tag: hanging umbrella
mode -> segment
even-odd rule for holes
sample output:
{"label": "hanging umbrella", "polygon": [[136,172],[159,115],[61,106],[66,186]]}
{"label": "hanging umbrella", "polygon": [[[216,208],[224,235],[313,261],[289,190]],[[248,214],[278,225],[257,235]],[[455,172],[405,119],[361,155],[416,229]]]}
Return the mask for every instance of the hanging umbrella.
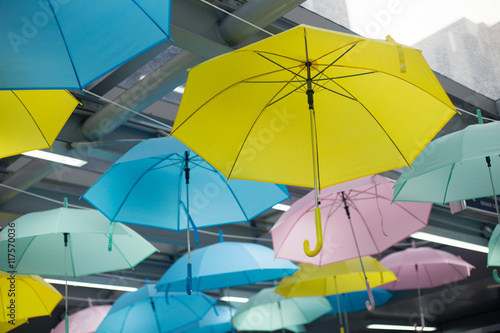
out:
{"label": "hanging umbrella", "polygon": [[4,17],[0,30],[0,34],[5,37],[0,40],[0,62],[1,66],[0,89],[68,89],[81,90],[93,81],[147,50],[169,38],[170,30],[170,0],[146,0],[112,0],[104,2],[95,0],[87,1],[63,1],[41,0],[36,2],[27,0],[8,0],[0,2],[0,12],[9,14]]}
{"label": "hanging umbrella", "polygon": [[[0,109],[3,110],[0,125],[0,158],[19,154],[28,151],[46,148],[50,147],[56,138],[65,123],[79,102],[69,92],[60,90],[56,91],[44,91],[26,90],[24,91],[0,91]],[[0,82],[4,76],[0,75]]]}
{"label": "hanging umbrella", "polygon": [[[93,306],[90,297],[89,299],[89,307],[81,310],[69,316],[69,331],[72,333],[94,333],[109,312],[112,306],[108,305]],[[65,320],[63,320],[53,329],[52,329],[50,333],[65,333]]]}
{"label": "hanging umbrella", "polygon": [[[497,224],[491,236],[488,244],[488,248],[487,267],[494,266],[500,266],[500,232],[500,228]],[[496,282],[500,284],[500,278],[496,269],[493,270],[493,276]]]}
{"label": "hanging umbrella", "polygon": [[431,142],[422,152],[415,161],[411,169],[405,169],[397,181],[394,188],[394,201],[413,201],[438,203],[442,204],[457,201],[490,196],[500,193],[500,177],[491,177],[500,172],[500,122],[494,122],[486,124],[481,124],[482,120],[479,115],[480,124],[470,125],[464,129],[441,137]]}
{"label": "hanging umbrella", "polygon": [[320,267],[302,263],[298,265],[300,269],[291,276],[283,279],[276,288],[275,292],[287,297],[320,296],[336,295],[338,306],[336,307],[339,317],[341,332],[344,332],[339,294],[348,293],[361,290],[367,288],[367,297],[365,297],[363,303],[366,308],[371,311],[377,303],[375,297],[372,293],[370,286],[378,286],[395,280],[396,276],[388,269],[382,265],[375,259],[366,255],[360,259],[353,259],[335,263]]}
{"label": "hanging umbrella", "polygon": [[190,252],[189,229],[231,223],[248,221],[280,202],[289,198],[287,186],[240,180],[227,180],[219,172],[174,137],[169,138],[149,139],[137,145],[124,155],[84,194],[83,198],[92,204],[112,221],[144,225],[169,229],[178,231],[187,229],[188,261],[188,292],[192,289],[189,287],[190,265]]}
{"label": "hanging umbrella", "polygon": [[235,328],[240,331],[272,331],[285,328],[309,323],[320,317],[328,312],[332,309],[326,298],[318,296],[308,297],[287,298],[274,292],[274,288],[265,288],[250,298],[248,302],[241,305],[234,316],[233,321]]}
{"label": "hanging umbrella", "polygon": [[19,324],[24,323],[23,319],[50,315],[54,309],[63,297],[55,288],[38,275],[21,275],[0,271],[0,289],[1,297],[0,322],[5,323],[7,327],[16,327],[12,324],[17,320]]}
{"label": "hanging umbrella", "polygon": [[[314,235],[315,213],[315,205],[312,199],[315,194],[311,192],[294,203],[287,212],[282,215],[271,230],[274,250],[277,257],[320,266],[358,257],[380,253],[414,232],[423,228],[427,225],[432,205],[424,203],[392,203],[393,192],[392,187],[394,182],[384,177],[373,175],[329,187],[323,190],[320,196],[322,216],[322,226],[325,237],[322,253],[314,257],[307,256],[298,245],[304,237],[310,237]],[[371,288],[367,282],[366,287]]]}
{"label": "hanging umbrella", "polygon": [[[16,253],[14,265],[17,273],[73,277],[132,268],[158,250],[133,230],[120,223],[115,224],[113,240],[113,250],[109,252],[107,246],[110,230],[110,221],[98,211],[64,208],[26,214],[12,222],[15,233],[15,247]],[[5,249],[7,253],[11,238],[5,228],[0,234],[0,248]],[[11,270],[13,263],[5,258],[0,258],[0,269]],[[65,288],[66,300],[66,325],[68,324],[67,311],[67,284]]]}
{"label": "hanging umbrella", "polygon": [[188,295],[184,292],[180,293],[171,293],[168,298],[168,303],[164,292],[158,292],[155,288],[154,284],[148,284],[134,292],[128,292],[119,297],[106,317],[98,328],[96,333],[133,333],[140,332],[157,333],[170,332],[200,320],[215,305],[216,300],[201,293],[194,292],[192,295]]}
{"label": "hanging umbrella", "polygon": [[[292,276],[283,278],[281,282],[277,285],[275,292],[287,297],[320,296],[324,296],[347,293],[361,290],[365,288],[365,280],[361,266],[358,259],[352,259],[320,267],[302,263],[298,264],[299,268]],[[373,258],[369,256],[364,256],[362,260],[366,275],[371,286],[378,286],[396,280],[396,276],[390,270]]]}
{"label": "hanging umbrella", "polygon": [[314,187],[317,240],[315,248],[311,251],[309,239],[304,240],[304,251],[310,256],[316,255],[321,251],[322,240],[318,190],[336,184],[399,167],[408,166],[426,145],[455,113],[454,107],[418,50],[403,46],[391,40],[381,41],[302,25],[209,61],[190,69],[186,88],[171,134],[183,142],[229,178],[247,179],[308,187]]}
{"label": "hanging umbrella", "polygon": [[220,333],[231,332],[232,329],[231,324],[232,313],[236,313],[236,309],[228,306],[222,305],[216,305],[210,309],[204,317],[198,321],[176,330],[175,330],[170,333]]}
{"label": "hanging umbrella", "polygon": [[[281,279],[294,273],[299,267],[287,260],[275,258],[273,250],[262,245],[252,243],[232,242],[221,242],[194,250],[191,254],[193,261],[192,289],[196,291],[210,290],[245,285],[254,284],[258,282]],[[188,255],[184,255],[171,266],[160,279],[156,286],[159,291],[179,291],[185,289],[185,269]]]}
{"label": "hanging umbrella", "polygon": [[427,247],[416,248],[413,241],[413,247],[402,251],[390,254],[383,258],[380,262],[395,273],[397,280],[381,287],[388,290],[399,290],[418,289],[419,304],[422,330],[425,326],[424,316],[421,299],[421,288],[433,288],[457,281],[463,280],[470,276],[471,271],[474,267],[458,256],[453,255],[447,252]]}

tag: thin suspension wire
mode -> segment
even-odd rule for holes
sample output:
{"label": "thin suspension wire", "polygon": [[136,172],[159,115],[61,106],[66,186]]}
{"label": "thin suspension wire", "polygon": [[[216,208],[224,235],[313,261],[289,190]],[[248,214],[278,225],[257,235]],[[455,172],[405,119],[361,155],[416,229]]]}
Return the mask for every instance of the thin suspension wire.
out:
{"label": "thin suspension wire", "polygon": [[229,15],[253,27],[271,36],[275,36],[272,33],[252,23],[237,16],[232,13],[225,10],[205,0],[200,0],[201,2],[206,4],[212,7]]}
{"label": "thin suspension wire", "polygon": [[[455,107],[459,112],[464,113],[465,113],[476,118],[477,118],[477,114],[467,111],[458,107]],[[490,118],[484,117],[481,118],[484,120],[492,121],[493,122],[498,121],[498,120]]]}
{"label": "thin suspension wire", "polygon": [[108,99],[85,89],[83,89],[83,93],[84,92],[95,97],[104,101],[112,104],[133,113],[138,116],[142,117],[162,126],[170,131],[173,130],[171,126],[164,123],[148,116],[140,112],[139,112],[127,107]]}
{"label": "thin suspension wire", "polygon": [[[21,193],[29,195],[35,197],[45,200],[55,203],[59,204],[63,204],[63,202],[53,199],[40,195],[30,192],[13,187],[3,184],[0,183],[0,186],[13,190],[17,191]],[[68,204],[68,207],[72,207],[84,209],[92,209],[87,207],[72,204]]]}

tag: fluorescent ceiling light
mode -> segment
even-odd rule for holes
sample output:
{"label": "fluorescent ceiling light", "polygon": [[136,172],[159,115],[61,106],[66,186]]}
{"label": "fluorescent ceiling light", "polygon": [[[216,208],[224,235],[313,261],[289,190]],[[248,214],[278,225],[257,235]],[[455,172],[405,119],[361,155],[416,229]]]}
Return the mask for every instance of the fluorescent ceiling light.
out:
{"label": "fluorescent ceiling light", "polygon": [[179,86],[175,88],[174,91],[175,92],[182,94],[184,93],[185,88],[181,86]]}
{"label": "fluorescent ceiling light", "polygon": [[238,303],[244,303],[248,302],[249,299],[244,297],[225,296],[224,296],[219,299],[222,301]]}
{"label": "fluorescent ceiling light", "polygon": [[471,250],[484,253],[488,253],[489,251],[488,247],[467,242],[453,239],[424,232],[417,232],[410,235],[413,238],[437,243]]}
{"label": "fluorescent ceiling light", "polygon": [[[366,327],[369,329],[390,330],[400,330],[413,331],[416,329],[412,326],[396,325],[375,324],[374,324],[371,324]],[[424,327],[423,331],[435,331],[437,327]],[[421,331],[422,330],[420,326],[417,326],[417,330]]]}
{"label": "fluorescent ceiling light", "polygon": [[[95,283],[91,283],[75,281],[67,281],[67,286],[73,286],[90,288],[103,289],[111,290],[126,291],[137,291],[138,289],[139,288],[114,285],[99,284]],[[64,280],[51,279],[45,278],[47,279],[44,279],[47,283],[65,285],[66,283]]]}
{"label": "fluorescent ceiling light", "polygon": [[75,158],[57,154],[41,150],[33,150],[35,151],[31,151],[23,153],[21,154],[23,155],[51,161],[68,165],[78,167],[80,167],[86,164],[88,162],[83,160]]}
{"label": "fluorescent ceiling light", "polygon": [[290,207],[290,205],[282,204],[277,204],[272,207],[272,208],[276,210],[285,211],[287,211]]}

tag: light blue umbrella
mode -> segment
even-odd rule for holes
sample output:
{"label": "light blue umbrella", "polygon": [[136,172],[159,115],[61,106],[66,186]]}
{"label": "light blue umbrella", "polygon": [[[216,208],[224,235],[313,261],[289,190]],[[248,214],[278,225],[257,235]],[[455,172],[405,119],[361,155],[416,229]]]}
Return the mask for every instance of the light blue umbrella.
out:
{"label": "light blue umbrella", "polygon": [[124,294],[117,299],[110,311],[96,331],[96,333],[135,333],[139,332],[156,333],[170,332],[177,329],[198,321],[215,305],[216,300],[208,296],[201,293],[194,293],[190,296],[185,293],[171,293],[168,298],[168,303],[164,293],[156,290],[154,284],[149,284],[140,288],[134,292],[129,292]]}
{"label": "light blue umbrella", "polygon": [[70,89],[81,90],[93,81],[154,46],[170,38],[170,0],[74,0],[70,1],[44,0],[2,0],[0,4],[0,12],[9,14],[3,15],[0,27],[0,51],[0,90],[11,89]]}
{"label": "light blue umbrella", "polygon": [[[286,186],[273,184],[241,180],[227,180],[222,174],[174,137],[149,139],[135,146],[110,167],[82,197],[114,222],[122,222],[169,229],[178,231],[191,228],[206,227],[216,225],[249,221],[256,216],[269,209],[274,205],[289,198]],[[187,232],[188,258],[187,262],[190,264],[190,249],[189,232]],[[188,266],[188,278],[190,275],[190,265]]]}
{"label": "light blue umbrella", "polygon": [[[193,262],[192,289],[196,291],[210,290],[252,284],[259,282],[279,279],[293,274],[299,268],[289,260],[275,258],[273,250],[265,246],[253,243],[231,242],[221,242],[191,251],[191,257]],[[173,264],[158,281],[156,288],[162,291],[175,291],[184,290],[186,276],[185,269],[188,259],[186,254]]]}
{"label": "light blue umbrella", "polygon": [[192,323],[186,326],[173,331],[170,333],[220,333],[231,332],[232,328],[231,323],[232,314],[236,312],[235,308],[224,305],[216,305],[215,307],[211,308],[207,314],[200,320]]}

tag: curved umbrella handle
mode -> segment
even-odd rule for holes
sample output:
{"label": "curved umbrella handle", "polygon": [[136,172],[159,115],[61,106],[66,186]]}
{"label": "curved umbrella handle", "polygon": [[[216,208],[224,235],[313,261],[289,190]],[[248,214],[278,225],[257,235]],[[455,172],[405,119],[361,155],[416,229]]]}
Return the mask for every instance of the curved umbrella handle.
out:
{"label": "curved umbrella handle", "polygon": [[498,274],[497,269],[494,269],[493,272],[493,276],[494,280],[498,283],[500,283],[500,278]]}
{"label": "curved umbrella handle", "polygon": [[372,291],[370,285],[368,281],[365,281],[369,299],[369,302],[368,299],[365,303],[367,310],[371,312],[374,311],[375,307],[375,302]]}
{"label": "curved umbrella handle", "polygon": [[304,251],[307,256],[312,257],[316,256],[321,250],[323,245],[322,227],[321,222],[321,214],[320,209],[319,207],[315,207],[315,221],[316,229],[317,241],[315,249],[311,251],[310,248],[309,240],[304,240],[303,247],[304,245]]}
{"label": "curved umbrella handle", "polygon": [[188,263],[187,265],[187,269],[186,286],[186,291],[188,295],[191,295],[192,293],[192,268],[191,263]]}
{"label": "curved umbrella handle", "polygon": [[425,327],[425,323],[424,314],[422,313],[420,314],[421,320],[421,329],[417,329],[417,325],[418,324],[414,323],[414,327],[415,331],[419,333],[423,332]]}

